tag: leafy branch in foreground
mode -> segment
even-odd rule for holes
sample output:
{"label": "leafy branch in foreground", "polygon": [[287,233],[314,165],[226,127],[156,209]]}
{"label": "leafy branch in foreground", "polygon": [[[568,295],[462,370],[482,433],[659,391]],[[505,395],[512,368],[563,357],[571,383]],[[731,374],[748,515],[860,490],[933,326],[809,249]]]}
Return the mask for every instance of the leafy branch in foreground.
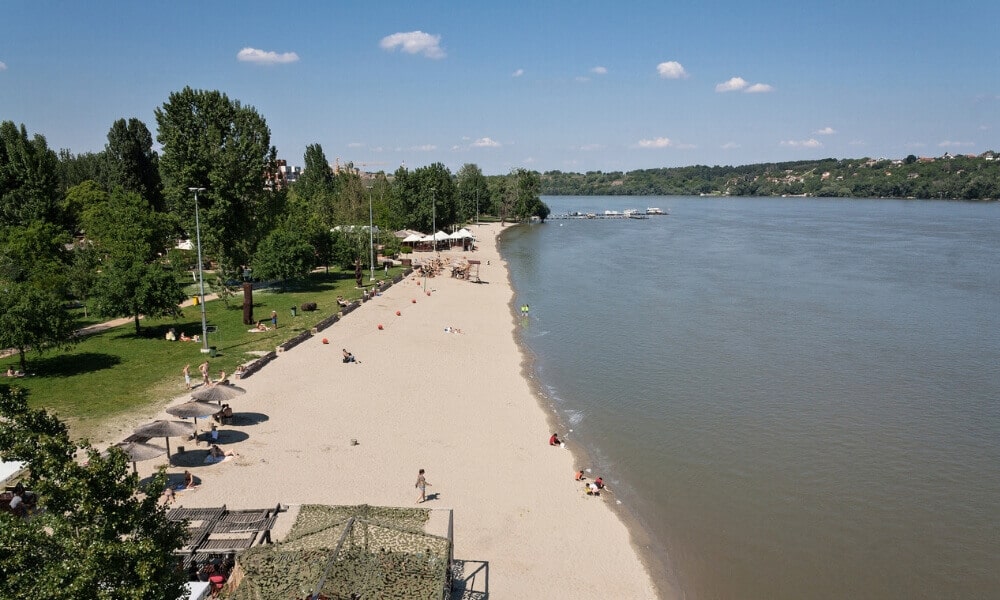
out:
{"label": "leafy branch in foreground", "polygon": [[[72,443],[64,423],[44,410],[28,408],[25,394],[17,388],[0,390],[0,458],[25,462],[30,474],[25,486],[37,495],[40,508],[26,518],[0,512],[0,598],[175,600],[183,595],[185,575],[177,570],[173,551],[183,544],[184,526],[166,520],[166,509],[157,503],[167,480],[162,470],[141,490],[123,452],[116,449],[104,456],[86,442]],[[87,458],[85,462],[77,461],[78,454]]]}

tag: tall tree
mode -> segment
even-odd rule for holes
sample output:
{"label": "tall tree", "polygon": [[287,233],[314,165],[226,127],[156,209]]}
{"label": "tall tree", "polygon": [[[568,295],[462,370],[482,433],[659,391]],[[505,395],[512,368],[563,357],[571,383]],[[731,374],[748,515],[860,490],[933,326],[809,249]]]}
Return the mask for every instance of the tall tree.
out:
{"label": "tall tree", "polygon": [[320,194],[332,192],[333,186],[333,175],[326,155],[319,143],[307,145],[304,155],[304,170],[295,185],[301,195],[306,198],[312,198]]}
{"label": "tall tree", "polygon": [[152,148],[152,135],[144,123],[135,117],[128,120],[120,119],[112,124],[107,136],[108,142],[103,153],[106,164],[107,189],[112,190],[119,187],[128,192],[137,193],[155,209],[162,212],[165,208],[158,165],[158,155]]}
{"label": "tall tree", "polygon": [[462,166],[456,175],[457,195],[457,217],[459,222],[473,222],[483,208],[488,207],[489,193],[487,181],[481,170],[477,165],[469,163]]}
{"label": "tall tree", "polygon": [[107,202],[94,207],[85,214],[84,220],[88,234],[101,259],[101,273],[91,291],[98,302],[98,312],[105,317],[133,317],[136,333],[140,333],[140,315],[155,317],[180,315],[178,305],[184,298],[183,290],[178,284],[173,271],[162,258],[172,230],[172,220],[167,215],[150,211],[148,203],[136,194],[118,190],[112,194]]}
{"label": "tall tree", "polygon": [[260,279],[271,280],[276,279],[281,281],[294,280],[305,278],[316,263],[316,251],[307,241],[306,232],[300,229],[276,228],[259,245],[253,263],[254,275]]}
{"label": "tall tree", "polygon": [[198,194],[203,245],[218,258],[224,272],[234,272],[248,263],[258,243],[272,227],[282,207],[265,187],[266,174],[275,168],[276,149],[270,145],[270,132],[264,118],[252,107],[242,105],[218,91],[194,90],[187,86],[182,91],[172,93],[166,103],[155,111],[158,127],[157,139],[162,146],[160,168],[168,210],[177,215],[189,233],[194,231],[194,205],[191,187],[207,188]]}
{"label": "tall tree", "polygon": [[[28,409],[25,395],[18,389],[0,391],[0,459],[26,462],[30,473],[29,485],[45,508],[27,519],[0,512],[0,547],[3,557],[0,598],[48,598],[62,600],[175,600],[183,595],[185,574],[177,570],[173,552],[183,544],[184,525],[166,520],[166,509],[157,503],[167,479],[162,470],[141,490],[136,475],[131,474],[124,453],[116,449],[105,456],[86,443],[71,442],[65,424],[43,410]],[[75,460],[78,451],[87,457],[86,463]]]}
{"label": "tall tree", "polygon": [[64,243],[69,239],[56,225],[35,221],[26,226],[11,226],[0,230],[0,348],[15,348],[18,352],[21,369],[27,369],[26,352],[32,350],[42,353],[52,347],[62,347],[70,344],[73,331],[73,319],[65,309],[63,299],[66,286]]}
{"label": "tall tree", "polygon": [[5,121],[0,124],[0,227],[11,225],[24,225],[32,221],[58,222],[58,160],[56,154],[48,148],[45,138],[38,134],[30,139],[23,124],[19,129],[13,122]]}

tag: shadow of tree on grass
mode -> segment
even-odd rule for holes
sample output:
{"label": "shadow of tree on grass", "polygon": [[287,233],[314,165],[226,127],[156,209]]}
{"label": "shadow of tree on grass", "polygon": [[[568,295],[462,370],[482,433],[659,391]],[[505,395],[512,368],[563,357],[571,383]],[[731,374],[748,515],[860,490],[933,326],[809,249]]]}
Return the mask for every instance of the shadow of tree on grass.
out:
{"label": "shadow of tree on grass", "polygon": [[32,376],[53,377],[69,377],[95,371],[111,368],[121,363],[120,357],[109,354],[93,352],[83,352],[56,356],[33,358],[29,364],[29,372]]}

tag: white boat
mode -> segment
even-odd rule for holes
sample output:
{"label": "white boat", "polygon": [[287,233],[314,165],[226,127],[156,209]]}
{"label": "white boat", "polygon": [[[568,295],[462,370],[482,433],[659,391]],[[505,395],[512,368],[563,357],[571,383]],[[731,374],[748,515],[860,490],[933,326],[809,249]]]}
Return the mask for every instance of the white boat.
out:
{"label": "white boat", "polygon": [[666,214],[659,208],[655,207],[648,207],[646,210],[646,214],[649,215],[662,215]]}

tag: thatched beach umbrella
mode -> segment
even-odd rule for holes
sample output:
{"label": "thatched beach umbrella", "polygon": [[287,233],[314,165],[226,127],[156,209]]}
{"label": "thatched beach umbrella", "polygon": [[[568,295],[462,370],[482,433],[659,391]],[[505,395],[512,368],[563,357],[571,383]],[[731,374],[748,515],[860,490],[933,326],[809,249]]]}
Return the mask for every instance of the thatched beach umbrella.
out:
{"label": "thatched beach umbrella", "polygon": [[220,404],[224,401],[229,401],[236,397],[247,393],[245,389],[234,385],[218,383],[198,390],[192,393],[192,398],[208,402],[214,401]]}
{"label": "thatched beach umbrella", "polygon": [[136,462],[152,459],[167,453],[167,449],[157,445],[140,442],[127,442],[117,444],[113,447],[121,449],[126,454],[133,464],[133,471],[137,472]]}
{"label": "thatched beach umbrella", "polygon": [[170,458],[169,437],[188,435],[192,434],[194,430],[193,425],[182,421],[172,421],[158,420],[138,428],[133,432],[137,435],[149,437],[165,437],[166,443],[168,462]]}
{"label": "thatched beach umbrella", "polygon": [[188,402],[167,408],[166,412],[174,416],[182,418],[190,418],[194,419],[194,434],[197,439],[197,418],[210,416],[218,412],[218,407],[207,402],[198,400],[193,400]]}

